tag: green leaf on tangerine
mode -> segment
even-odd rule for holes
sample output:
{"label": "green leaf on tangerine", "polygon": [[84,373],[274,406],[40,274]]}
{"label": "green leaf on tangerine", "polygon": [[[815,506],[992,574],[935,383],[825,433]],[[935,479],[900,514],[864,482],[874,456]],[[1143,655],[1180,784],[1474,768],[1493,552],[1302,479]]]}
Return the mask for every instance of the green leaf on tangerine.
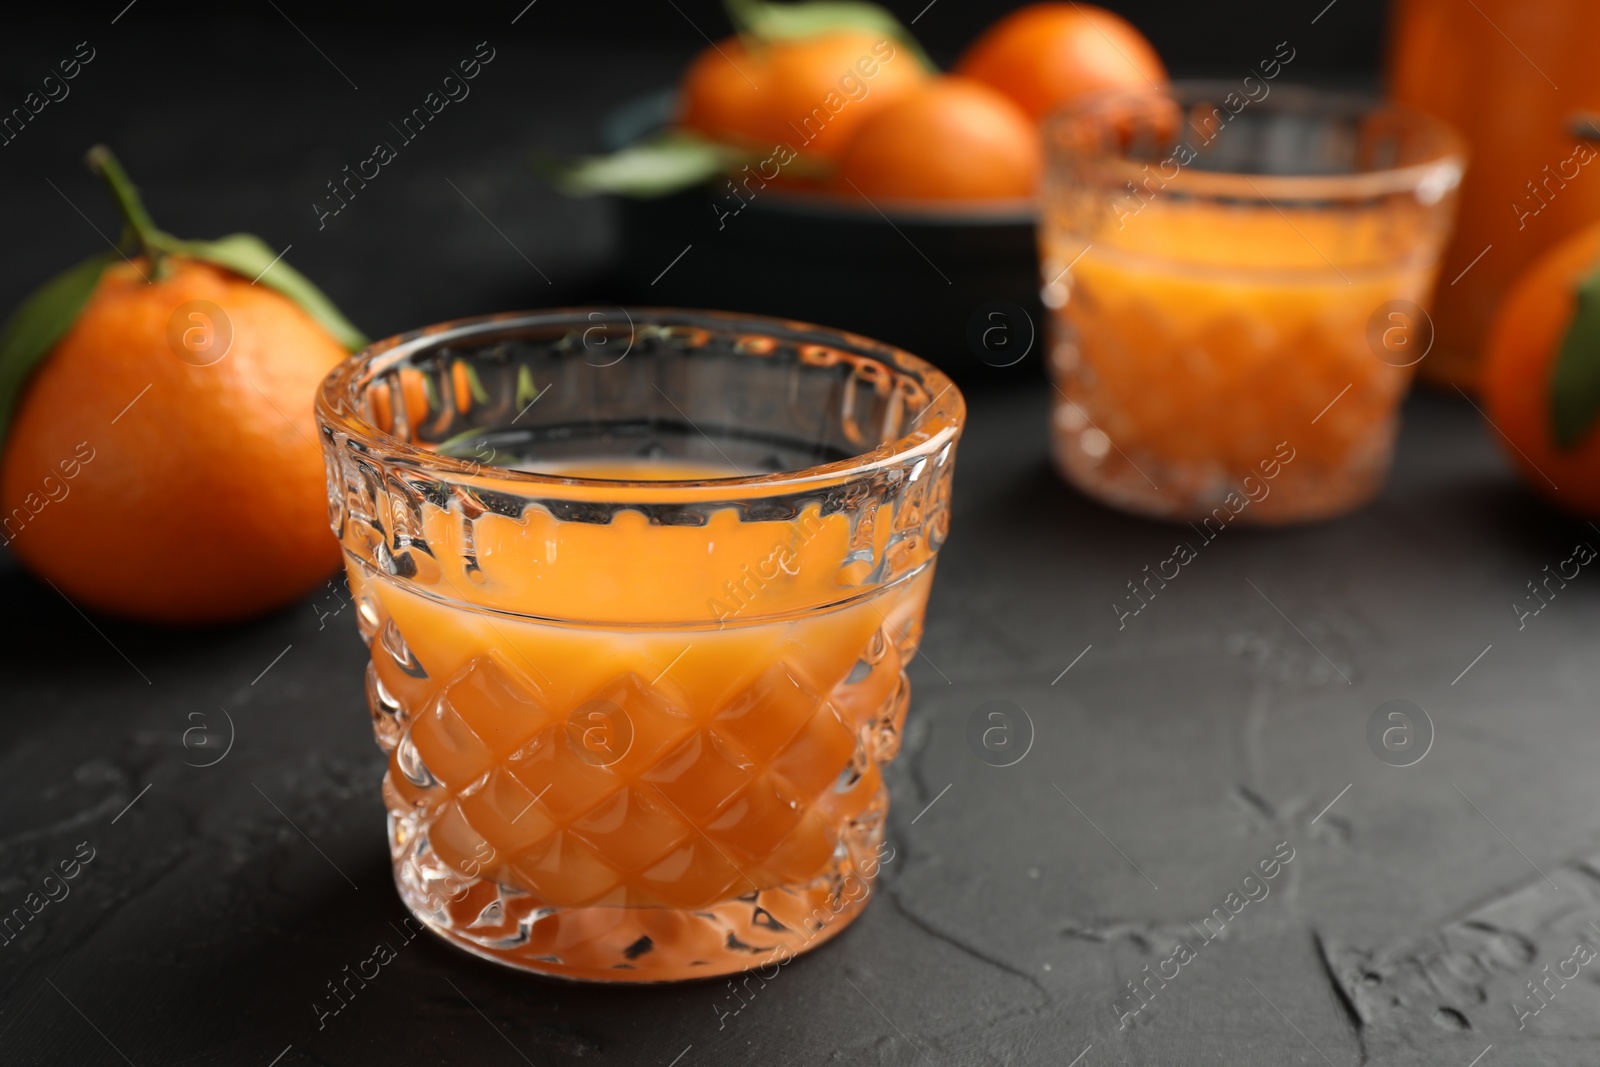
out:
{"label": "green leaf on tangerine", "polygon": [[1551,422],[1557,445],[1563,451],[1570,451],[1589,434],[1600,411],[1600,268],[1596,268],[1578,287],[1576,309],[1557,355],[1550,384]]}
{"label": "green leaf on tangerine", "polygon": [[128,229],[152,261],[156,281],[166,276],[164,255],[184,255],[213,264],[279,292],[298,305],[344,347],[354,351],[369,342],[313,283],[289,266],[260,239],[250,234],[235,234],[210,241],[184,241],[156,228],[137,190],[113,152],[104,145],[94,145],[84,158],[91,171],[102,178],[119,206]]}
{"label": "green leaf on tangerine", "polygon": [[104,253],[95,256],[51,278],[31,293],[16,309],[0,330],[0,444],[4,441],[19,396],[30,375],[71,327],[87,304],[105,268],[115,257],[114,253]]}
{"label": "green leaf on tangerine", "polygon": [[354,351],[365,346],[369,341],[315,284],[289,265],[260,238],[245,232],[209,241],[171,241],[166,250],[214,264],[281,293],[299,306],[347,350]]}
{"label": "green leaf on tangerine", "polygon": [[550,177],[563,192],[576,196],[615,194],[644,198],[662,197],[701,184],[752,158],[748,153],[683,131],[670,131],[604,156],[587,157],[550,169]]}
{"label": "green leaf on tangerine", "polygon": [[851,30],[883,35],[904,44],[928,71],[937,73],[937,68],[908,28],[885,7],[862,0],[810,0],[798,3],[774,3],[763,0],[725,0],[725,9],[738,30],[761,41],[771,42],[809,38],[836,31]]}

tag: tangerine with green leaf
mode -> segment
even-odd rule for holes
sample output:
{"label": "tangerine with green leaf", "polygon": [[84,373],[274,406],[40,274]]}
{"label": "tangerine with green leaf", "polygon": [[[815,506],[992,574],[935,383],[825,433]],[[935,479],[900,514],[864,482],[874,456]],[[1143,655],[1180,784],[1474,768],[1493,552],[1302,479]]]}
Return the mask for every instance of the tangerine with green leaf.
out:
{"label": "tangerine with green leaf", "polygon": [[1518,279],[1498,311],[1487,342],[1482,387],[1485,411],[1509,458],[1519,467],[1529,485],[1567,511],[1600,520],[1600,349],[1600,224],[1576,232],[1540,258]]}
{"label": "tangerine with green leaf", "polygon": [[721,192],[732,182],[741,200],[770,185],[815,187],[830,172],[863,123],[928,79],[936,69],[913,36],[886,7],[861,0],[771,3],[766,0],[724,0],[724,7],[738,34],[713,43],[696,56],[679,84],[674,125],[606,155],[584,157],[542,167],[561,190],[575,196],[615,194],[644,198],[663,197],[708,182]]}
{"label": "tangerine with green leaf", "polygon": [[121,254],[99,255],[45,284],[16,311],[0,334],[0,521],[7,544],[24,564],[80,607],[152,621],[191,624],[239,619],[292,603],[329,577],[339,562],[339,546],[328,529],[325,471],[312,411],[314,393],[325,374],[364,340],[323,295],[258,239],[243,234],[208,242],[182,241],[155,229],[114,157],[97,147],[89,162],[106,180],[128,221]]}

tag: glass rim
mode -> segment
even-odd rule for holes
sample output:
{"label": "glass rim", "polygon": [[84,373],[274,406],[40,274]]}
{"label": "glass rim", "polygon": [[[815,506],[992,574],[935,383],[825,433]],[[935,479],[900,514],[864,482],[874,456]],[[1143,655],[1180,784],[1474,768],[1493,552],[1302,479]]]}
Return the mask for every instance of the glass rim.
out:
{"label": "glass rim", "polygon": [[[966,417],[965,400],[953,381],[938,367],[898,347],[847,331],[779,317],[701,309],[640,306],[600,305],[561,307],[471,316],[422,327],[372,342],[336,365],[319,384],[314,410],[325,436],[331,428],[363,443],[387,462],[462,481],[486,480],[505,490],[525,486],[545,497],[599,502],[625,490],[633,503],[704,501],[708,491],[719,497],[784,494],[840,484],[871,472],[936,454],[959,438]],[[566,326],[582,329],[625,322],[632,329],[645,325],[746,331],[781,340],[837,348],[874,361],[894,377],[912,380],[930,399],[899,437],[842,459],[783,471],[700,479],[614,479],[554,474],[491,465],[447,455],[386,432],[360,413],[357,390],[374,377],[430,349],[469,339],[483,339],[528,328]]]}
{"label": "glass rim", "polygon": [[[1249,107],[1261,111],[1294,109],[1326,117],[1388,116],[1409,132],[1420,133],[1430,146],[1426,158],[1402,165],[1341,174],[1252,174],[1247,172],[1197,170],[1184,164],[1183,171],[1187,194],[1269,204],[1276,200],[1297,201],[1365,199],[1415,191],[1432,183],[1441,184],[1441,195],[1460,184],[1468,155],[1465,139],[1448,123],[1411,107],[1368,94],[1288,83],[1276,86],[1260,101],[1248,100],[1235,115]],[[1151,164],[1137,163],[1110,149],[1083,154],[1063,148],[1058,137],[1067,127],[1119,102],[1167,98],[1183,105],[1203,96],[1220,102],[1228,93],[1239,93],[1243,83],[1209,78],[1181,79],[1159,85],[1105,89],[1090,93],[1046,116],[1042,129],[1048,169],[1064,156],[1071,155],[1103,167],[1114,180],[1129,180]]]}

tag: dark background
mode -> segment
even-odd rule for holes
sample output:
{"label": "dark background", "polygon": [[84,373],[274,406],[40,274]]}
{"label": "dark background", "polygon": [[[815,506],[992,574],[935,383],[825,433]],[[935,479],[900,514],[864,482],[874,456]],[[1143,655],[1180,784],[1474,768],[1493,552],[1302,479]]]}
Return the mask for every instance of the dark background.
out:
{"label": "dark background", "polygon": [[[694,52],[732,29],[712,0],[549,0],[472,3],[308,4],[295,0],[229,5],[116,1],[28,15],[0,38],[0,105],[9,111],[84,40],[97,51],[62,102],[49,104],[14,142],[0,147],[0,235],[12,251],[0,264],[0,307],[10,307],[45,276],[105,246],[83,216],[115,238],[115,208],[80,163],[83,150],[101,140],[119,153],[159,225],[181,236],[200,238],[241,230],[257,233],[322,286],[371,337],[453,317],[520,307],[618,299],[615,222],[608,204],[563,199],[533,174],[533,161],[597,150],[602,116],[642,93],[672,84]],[[1327,1],[1200,3],[1148,0],[1110,5],[1143,29],[1177,75],[1240,75],[1287,38],[1299,53],[1285,79],[1372,84],[1380,59],[1385,6],[1376,0],[1338,0],[1312,25]],[[312,205],[345,164],[353,166],[452,69],[486,39],[497,53],[463,102],[451,105],[321,232]],[[948,64],[977,32],[1015,5],[954,0],[889,4],[914,30],[939,62]],[[376,262],[395,268],[373,277]]]}

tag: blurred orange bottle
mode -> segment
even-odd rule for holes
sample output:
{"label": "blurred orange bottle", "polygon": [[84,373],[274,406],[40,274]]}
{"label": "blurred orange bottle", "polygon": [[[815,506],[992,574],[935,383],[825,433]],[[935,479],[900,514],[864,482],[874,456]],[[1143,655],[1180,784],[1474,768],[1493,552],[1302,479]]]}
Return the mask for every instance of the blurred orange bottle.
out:
{"label": "blurred orange bottle", "polygon": [[1432,312],[1438,334],[1434,352],[1418,367],[1426,378],[1476,388],[1482,347],[1497,307],[1516,276],[1541,253],[1588,222],[1600,220],[1600,94],[1600,63],[1594,62],[1594,42],[1600,39],[1600,2],[1582,0],[1394,0],[1389,73],[1393,98],[1450,122],[1465,136],[1471,148],[1455,232],[1441,268]]}

